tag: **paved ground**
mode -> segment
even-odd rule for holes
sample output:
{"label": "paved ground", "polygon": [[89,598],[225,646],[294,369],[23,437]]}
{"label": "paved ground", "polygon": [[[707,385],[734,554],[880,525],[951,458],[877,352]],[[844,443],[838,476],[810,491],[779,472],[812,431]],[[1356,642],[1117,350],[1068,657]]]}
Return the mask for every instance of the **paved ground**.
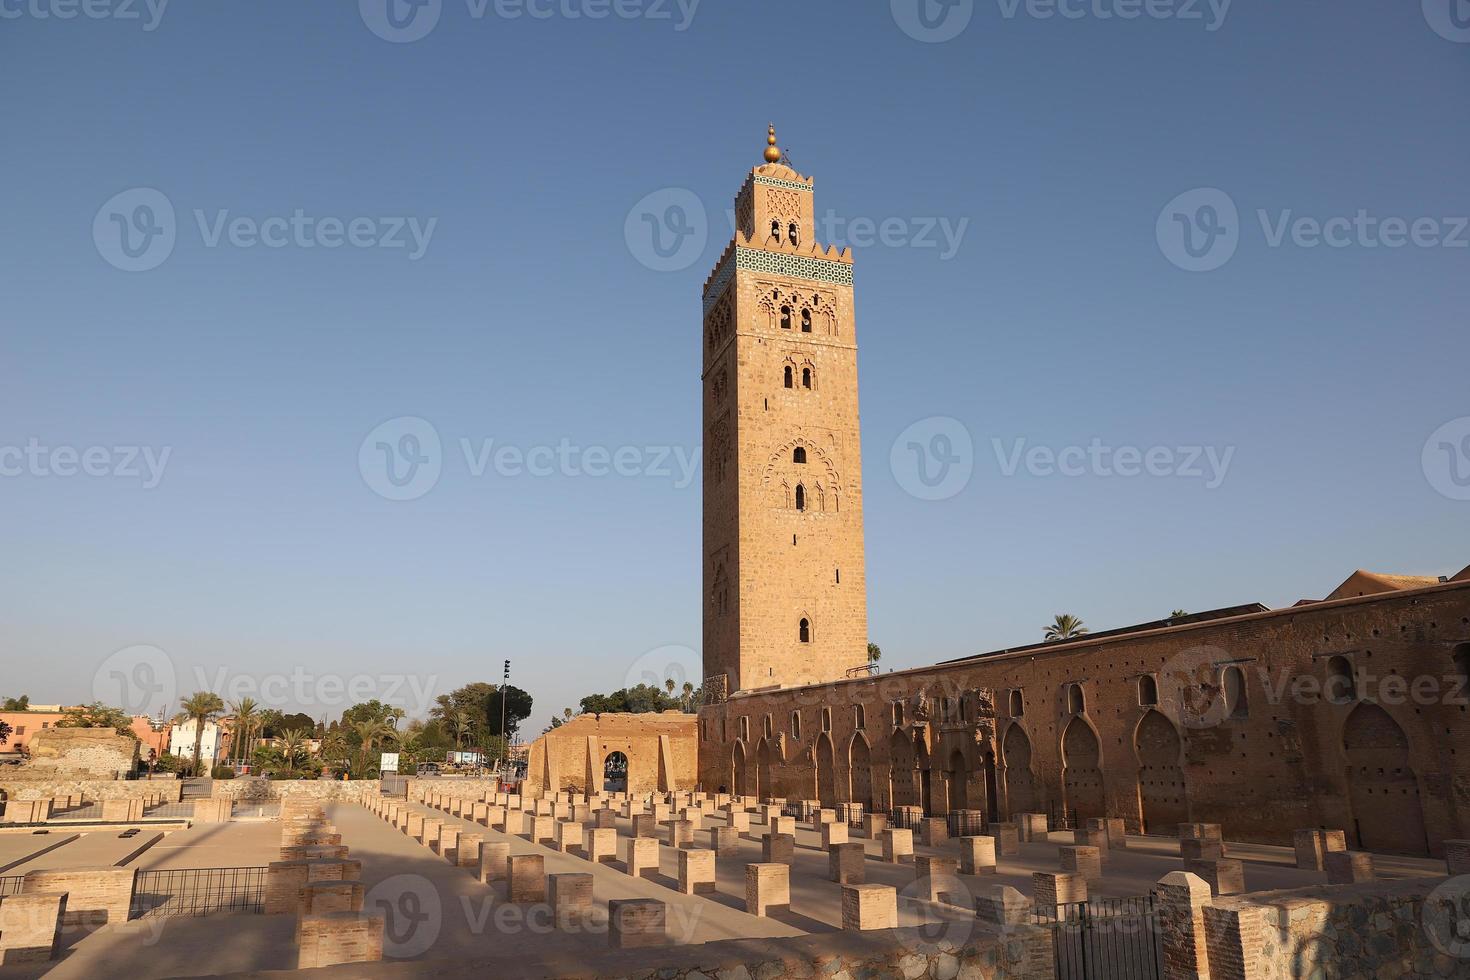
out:
{"label": "paved ground", "polygon": [[21,875],[33,870],[99,867],[113,867],[154,838],[163,836],[161,831],[146,829],[130,838],[121,838],[118,831],[111,831],[76,834],[61,832],[30,838],[33,842],[49,839],[53,843],[68,836],[75,838],[62,846],[30,859],[5,872],[6,875]]}
{"label": "paved ground", "polygon": [[[668,903],[670,935],[684,943],[822,933],[840,929],[840,886],[827,880],[828,860],[816,832],[798,827],[790,912],[760,919],[744,912],[744,867],[760,860],[764,825],[754,824],[735,849],[717,858],[717,890],[689,897],[677,893],[677,852],[662,844],[660,876],[646,880],[627,877],[622,862],[631,822],[619,820],[618,861],[596,867],[579,856],[532,843],[520,834],[506,835],[419,805],[418,810],[494,841],[509,841],[512,854],[541,853],[548,873],[581,872],[593,875],[595,915],[582,927],[555,929],[544,908],[509,905],[503,882],[488,886],[362,808],[344,803],[329,810],[354,858],[362,860],[368,908],[383,910],[388,917],[387,958],[410,961],[528,959],[557,954],[591,958],[606,950],[605,907],[610,898],[648,897]],[[293,968],[295,960],[292,918],[283,916],[217,915],[200,918],[148,919],[68,938],[69,950],[46,976],[63,980],[111,976],[149,978]],[[1032,872],[1059,870],[1058,847],[1071,837],[1062,833],[1050,842],[1023,844],[1019,855],[1001,858],[997,875],[956,878],[948,904],[931,904],[915,895],[913,866],[882,864],[880,843],[853,836],[868,854],[867,881],[896,886],[900,892],[900,926],[922,927],[925,937],[962,940],[974,924],[971,894],[986,884],[1005,883],[1030,894]],[[254,821],[199,825],[169,836],[134,862],[141,870],[264,865],[278,856],[280,824]],[[1093,888],[1095,896],[1143,896],[1160,877],[1180,867],[1177,840],[1133,836],[1127,849],[1111,851],[1105,880]],[[1231,855],[1246,861],[1247,888],[1259,890],[1321,884],[1321,874],[1296,870],[1290,848],[1233,843]],[[118,841],[115,834],[91,834],[31,862],[48,868],[111,864],[138,841]],[[1377,863],[1382,877],[1444,875],[1442,862],[1429,859],[1383,858]],[[38,846],[36,836],[0,837],[0,858]],[[46,971],[0,968],[0,980],[27,980]],[[696,837],[696,846],[708,847],[710,828],[724,825],[721,817],[710,816]],[[956,843],[935,851],[916,846],[918,854],[957,854]],[[521,829],[520,814],[512,814],[512,830]]]}

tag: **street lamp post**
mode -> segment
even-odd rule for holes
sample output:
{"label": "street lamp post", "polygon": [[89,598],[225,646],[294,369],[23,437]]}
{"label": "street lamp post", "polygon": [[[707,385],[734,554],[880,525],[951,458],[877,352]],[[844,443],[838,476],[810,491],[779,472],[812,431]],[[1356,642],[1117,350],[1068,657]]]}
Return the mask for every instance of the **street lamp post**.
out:
{"label": "street lamp post", "polygon": [[502,712],[500,734],[502,745],[502,759],[501,766],[502,774],[506,774],[506,764],[508,760],[508,752],[505,737],[507,692],[510,664],[510,660],[504,660],[503,679],[500,691],[502,704]]}

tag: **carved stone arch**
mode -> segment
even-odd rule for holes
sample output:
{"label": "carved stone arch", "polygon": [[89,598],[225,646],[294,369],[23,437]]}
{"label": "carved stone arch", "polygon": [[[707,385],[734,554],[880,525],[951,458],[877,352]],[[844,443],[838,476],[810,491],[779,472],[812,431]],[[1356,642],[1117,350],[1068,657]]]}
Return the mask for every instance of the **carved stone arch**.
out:
{"label": "carved stone arch", "polygon": [[731,793],[737,795],[756,795],[750,785],[751,774],[745,744],[742,739],[737,738],[732,746],[731,755]]}
{"label": "carved stone arch", "polygon": [[1102,773],[1102,745],[1098,734],[1086,717],[1080,714],[1073,716],[1064,729],[1061,740],[1061,752],[1063,767],[1063,787],[1065,806],[1070,810],[1075,810],[1078,821],[1093,817],[1105,817],[1105,806]]}
{"label": "carved stone arch", "polygon": [[919,804],[917,777],[917,769],[913,738],[902,729],[896,729],[889,740],[890,796],[893,806],[913,806]]}
{"label": "carved stone arch", "polygon": [[1032,747],[1024,726],[1018,721],[1013,721],[1007,728],[1001,743],[1001,757],[1007,807],[1010,816],[1025,812],[1038,812],[1041,805],[1041,799],[1032,767]]}
{"label": "carved stone arch", "polygon": [[755,779],[757,790],[756,797],[761,798],[773,796],[772,768],[773,762],[778,756],[778,752],[772,745],[770,739],[763,736],[757,744],[755,758]]}
{"label": "carved stone arch", "polygon": [[817,798],[823,807],[833,807],[837,802],[836,756],[834,743],[829,732],[824,731],[819,733],[813,748],[813,756],[816,772]]}
{"label": "carved stone arch", "polygon": [[1174,722],[1161,711],[1152,708],[1142,714],[1134,731],[1133,745],[1138,764],[1138,793],[1145,833],[1158,833],[1162,830],[1189,821],[1189,799],[1182,738]]}
{"label": "carved stone arch", "polygon": [[1411,764],[1410,744],[1404,728],[1381,706],[1371,701],[1362,701],[1354,706],[1343,722],[1341,737],[1355,836],[1361,849],[1381,852],[1422,855],[1429,853],[1417,775]]}
{"label": "carved stone arch", "polygon": [[793,450],[799,446],[806,449],[808,461],[806,467],[810,470],[815,467],[819,477],[825,479],[830,487],[840,487],[837,472],[830,453],[815,440],[802,436],[796,436],[786,440],[774,448],[770,454],[762,476],[762,484],[769,485],[781,478],[780,474],[781,470],[791,465]]}

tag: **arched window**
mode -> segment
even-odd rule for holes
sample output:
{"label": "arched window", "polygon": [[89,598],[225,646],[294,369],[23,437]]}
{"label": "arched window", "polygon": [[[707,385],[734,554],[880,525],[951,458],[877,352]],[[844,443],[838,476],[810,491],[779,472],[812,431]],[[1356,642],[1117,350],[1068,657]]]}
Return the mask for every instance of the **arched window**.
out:
{"label": "arched window", "polygon": [[1248,717],[1249,707],[1244,674],[1238,666],[1230,666],[1225,669],[1222,679],[1222,687],[1227,717],[1237,719]]}
{"label": "arched window", "polygon": [[1066,694],[1067,712],[1073,714],[1082,713],[1085,709],[1085,703],[1083,691],[1080,684],[1072,683],[1067,686]]}
{"label": "arched window", "polygon": [[1158,702],[1158,692],[1156,680],[1150,675],[1144,675],[1138,679],[1138,697],[1139,705],[1145,707],[1156,706]]}
{"label": "arched window", "polygon": [[803,308],[801,312],[801,331],[808,333],[812,332],[812,315],[811,310],[807,308]]}
{"label": "arched window", "polygon": [[799,621],[799,641],[802,643],[810,643],[810,625],[808,619],[804,618]]}
{"label": "arched window", "polygon": [[789,242],[793,245],[797,245],[799,242],[799,237],[798,226],[794,221],[788,224],[788,236]]}
{"label": "arched window", "polygon": [[782,306],[780,312],[780,325],[782,329],[791,329],[792,324],[791,317],[792,315],[790,306]]}
{"label": "arched window", "polygon": [[1357,699],[1356,686],[1351,662],[1345,657],[1335,656],[1328,660],[1328,673],[1326,693],[1329,701],[1340,704],[1349,703]]}
{"label": "arched window", "polygon": [[804,447],[798,446],[793,449],[793,462],[799,464],[805,464],[807,461],[807,454]]}
{"label": "arched window", "polygon": [[798,484],[795,491],[795,506],[798,511],[804,511],[806,508],[806,493],[803,485]]}
{"label": "arched window", "polygon": [[811,369],[805,366],[802,370],[802,385],[804,389],[812,389],[811,373]]}
{"label": "arched window", "polygon": [[802,727],[800,710],[792,711],[791,720],[791,731],[793,739],[797,741],[801,741],[801,731]]}
{"label": "arched window", "polygon": [[793,368],[789,365],[784,368],[784,387],[790,389],[794,387],[793,382]]}
{"label": "arched window", "polygon": [[1024,705],[1023,694],[1020,689],[1012,689],[1009,695],[1009,715],[1014,718],[1023,716],[1024,712]]}
{"label": "arched window", "polygon": [[771,224],[771,237],[775,238],[779,241],[781,237],[781,227],[779,219],[772,219]]}

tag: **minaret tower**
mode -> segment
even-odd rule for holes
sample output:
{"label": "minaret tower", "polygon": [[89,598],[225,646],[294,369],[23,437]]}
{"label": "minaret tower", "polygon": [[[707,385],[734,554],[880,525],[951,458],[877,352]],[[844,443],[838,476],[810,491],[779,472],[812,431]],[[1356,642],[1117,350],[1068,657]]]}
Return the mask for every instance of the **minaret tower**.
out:
{"label": "minaret tower", "polygon": [[852,254],[815,242],[813,180],[790,169],[771,126],[762,164],[749,173],[735,201],[736,232],[704,287],[703,388],[704,449],[703,514],[704,667],[707,697],[766,688],[821,683],[860,673],[867,663],[867,628]]}

